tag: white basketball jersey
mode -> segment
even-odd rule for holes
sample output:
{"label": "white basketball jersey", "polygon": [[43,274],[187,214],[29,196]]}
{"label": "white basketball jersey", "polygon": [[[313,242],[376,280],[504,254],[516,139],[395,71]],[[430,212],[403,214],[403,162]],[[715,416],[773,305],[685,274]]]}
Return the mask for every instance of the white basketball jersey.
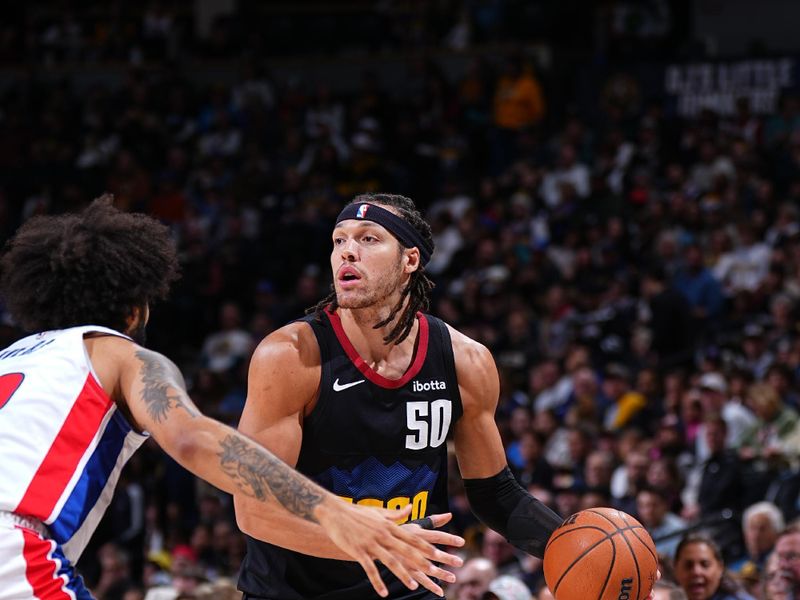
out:
{"label": "white basketball jersey", "polygon": [[121,336],[118,332],[98,326],[85,326],[36,334],[22,339],[0,352],[0,510],[36,518],[46,524],[53,539],[62,546],[65,555],[75,564],[110,502],[122,467],[147,437],[134,431],[115,404],[102,388],[90,362],[83,336],[92,331]]}

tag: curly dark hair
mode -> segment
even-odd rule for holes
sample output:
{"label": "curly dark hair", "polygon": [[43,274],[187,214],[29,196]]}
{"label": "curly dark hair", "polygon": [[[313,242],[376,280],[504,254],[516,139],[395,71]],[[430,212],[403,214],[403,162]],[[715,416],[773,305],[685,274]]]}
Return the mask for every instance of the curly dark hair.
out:
{"label": "curly dark hair", "polygon": [[[402,311],[396,325],[384,338],[386,344],[399,344],[408,336],[414,324],[417,311],[425,311],[429,308],[431,291],[435,285],[425,273],[424,267],[420,264],[419,268],[412,273],[408,284],[402,291],[400,299],[386,318],[373,326],[376,329],[386,326]],[[368,203],[396,208],[403,219],[411,225],[433,247],[431,227],[424,219],[412,200],[402,195],[381,193],[369,193],[356,196],[348,205],[359,203]],[[307,313],[314,313],[319,317],[322,311],[328,306],[334,311],[338,306],[334,285],[330,294],[314,306],[308,309]],[[403,308],[407,298],[409,303]],[[406,247],[401,243],[401,247]]]}
{"label": "curly dark hair", "polygon": [[147,215],[122,212],[112,205],[113,197],[107,194],[95,200],[81,212],[52,216],[37,216],[24,223],[6,245],[0,263],[0,292],[13,318],[27,331],[34,332],[91,324],[104,326],[120,331],[126,330],[126,320],[136,308],[166,297],[171,283],[179,276],[176,250],[167,228]]}

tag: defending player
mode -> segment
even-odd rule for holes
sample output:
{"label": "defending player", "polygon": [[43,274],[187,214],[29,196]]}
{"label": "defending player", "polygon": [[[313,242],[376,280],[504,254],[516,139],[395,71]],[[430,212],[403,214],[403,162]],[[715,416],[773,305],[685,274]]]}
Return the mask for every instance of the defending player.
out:
{"label": "defending player", "polygon": [[313,526],[321,540],[362,565],[376,589],[385,592],[373,561],[379,559],[414,589],[420,572],[439,572],[429,561],[459,562],[423,540],[430,532],[398,527],[393,520],[406,517],[410,511],[367,510],[347,505],[302,476],[242,434],[200,414],[187,395],[180,372],[168,359],[139,345],[143,340],[150,302],[164,297],[177,272],[176,253],[166,228],[146,216],[118,212],[104,196],[80,214],[34,218],[20,228],[2,258],[2,289],[9,311],[25,329],[36,332],[0,352],[0,598],[83,599],[91,597],[73,567],[108,505],[123,465],[149,434],[185,468],[224,490],[250,499],[249,508],[259,515],[277,512]]}
{"label": "defending player", "polygon": [[[511,475],[494,417],[499,391],[498,372],[488,349],[424,312],[432,285],[423,270],[433,251],[431,232],[411,200],[399,195],[377,194],[358,197],[340,213],[333,234],[331,260],[335,291],[319,304],[313,315],[282,327],[262,341],[251,360],[247,401],[239,430],[266,445],[279,456],[348,502],[391,508],[413,505],[412,519],[447,510],[446,440],[452,428],[457,456],[472,509],[484,523],[506,536],[515,546],[540,557],[551,533],[560,523],[560,518],[521,488]],[[251,499],[237,493],[235,500],[240,527],[251,536],[238,585],[248,599],[291,600],[297,599],[356,600],[374,597],[366,579],[349,565],[303,555],[319,550],[320,527],[284,513],[255,514]],[[395,581],[390,584],[390,598],[432,598],[424,588],[409,592]],[[332,544],[324,544],[330,560],[342,556]],[[278,548],[292,538],[299,553]]]}

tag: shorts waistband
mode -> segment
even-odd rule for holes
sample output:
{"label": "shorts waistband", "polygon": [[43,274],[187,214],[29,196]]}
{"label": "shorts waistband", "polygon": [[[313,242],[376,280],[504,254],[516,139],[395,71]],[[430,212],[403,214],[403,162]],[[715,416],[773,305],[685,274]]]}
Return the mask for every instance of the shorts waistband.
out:
{"label": "shorts waistband", "polygon": [[50,537],[46,526],[40,520],[30,517],[18,515],[14,513],[0,510],[0,524],[18,526],[30,529],[38,533],[43,537]]}

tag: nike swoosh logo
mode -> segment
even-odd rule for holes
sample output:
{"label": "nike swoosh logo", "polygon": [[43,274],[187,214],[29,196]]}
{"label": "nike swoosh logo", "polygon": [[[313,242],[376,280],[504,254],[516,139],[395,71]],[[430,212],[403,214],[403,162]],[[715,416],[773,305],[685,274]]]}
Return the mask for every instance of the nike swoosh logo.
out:
{"label": "nike swoosh logo", "polygon": [[364,382],[364,379],[344,384],[340,384],[338,378],[333,382],[333,389],[335,392],[339,392],[360,384]]}

